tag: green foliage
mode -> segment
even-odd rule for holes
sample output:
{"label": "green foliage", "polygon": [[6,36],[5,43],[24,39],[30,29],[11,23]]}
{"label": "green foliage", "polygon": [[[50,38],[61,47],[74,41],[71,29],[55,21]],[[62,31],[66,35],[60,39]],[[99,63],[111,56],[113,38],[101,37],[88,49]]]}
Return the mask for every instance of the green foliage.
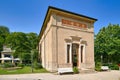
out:
{"label": "green foliage", "polygon": [[[31,50],[36,49],[36,47],[38,40],[37,42],[38,36],[36,33],[30,33],[26,34],[22,32],[15,32],[11,33],[11,34],[7,36],[6,40],[6,44],[7,44],[14,50],[16,51],[13,53],[14,57],[17,57],[15,58],[19,57],[21,60],[22,61],[26,63],[30,63],[31,61]],[[34,58],[35,59],[37,59],[37,55],[38,56],[37,54]]]}
{"label": "green foliage", "polygon": [[33,55],[33,59],[34,61],[38,61],[38,58],[39,54],[37,49],[34,49],[33,52],[34,52]]}
{"label": "green foliage", "polygon": [[118,64],[110,64],[109,67],[111,70],[119,70],[119,68]]}
{"label": "green foliage", "polygon": [[0,51],[2,51],[3,50],[4,38],[0,36]]}
{"label": "green foliage", "polygon": [[9,34],[9,28],[5,26],[0,26],[0,35],[4,35]]}
{"label": "green foliage", "polygon": [[11,50],[16,50],[13,52],[13,56],[16,58],[20,57],[19,58],[21,59],[21,63],[22,61],[26,63],[30,63],[31,61],[31,50],[34,50],[33,59],[33,60],[37,60],[38,56],[38,50],[37,52],[36,47],[38,43],[38,35],[36,33],[30,32],[32,33],[26,33],[28,34],[21,32],[14,32],[10,33],[9,28],[8,28],[4,26],[0,26],[0,50],[1,52],[4,44],[9,47],[13,49]]}
{"label": "green foliage", "polygon": [[5,39],[9,33],[10,33],[8,28],[4,26],[0,26],[0,35],[5,41]]}
{"label": "green foliage", "polygon": [[73,67],[73,72],[75,73],[79,73],[79,71],[77,67]]}
{"label": "green foliage", "polygon": [[39,69],[43,68],[41,64],[36,61],[34,63],[34,67],[35,69]]}
{"label": "green foliage", "polygon": [[22,56],[21,57],[24,64],[30,64],[31,62],[31,53],[22,53]]}
{"label": "green foliage", "polygon": [[3,46],[5,43],[6,38],[8,35],[10,33],[8,28],[4,26],[0,26],[0,51],[2,51]]}
{"label": "green foliage", "polygon": [[95,70],[97,71],[101,71],[101,66],[102,66],[101,62],[96,62],[95,65]]}
{"label": "green foliage", "polygon": [[6,44],[9,44],[10,47],[12,47],[12,49],[16,50],[17,53],[18,51],[21,52],[25,52],[29,51],[30,48],[28,47],[29,45],[29,41],[25,33],[21,32],[15,32],[11,33],[11,34],[7,36],[6,40]]}
{"label": "green foliage", "polygon": [[95,69],[97,71],[101,71],[101,67],[100,66],[96,66]]}
{"label": "green foliage", "polygon": [[15,56],[13,57],[18,57],[22,60],[23,59],[22,56],[24,53],[29,52],[30,52],[30,48],[28,47],[29,45],[28,40],[25,33],[19,32],[15,32],[11,33],[11,34],[7,36],[6,40],[6,44],[7,44],[13,49],[11,50],[15,50],[15,51],[13,55]]}
{"label": "green foliage", "polygon": [[120,60],[120,26],[118,25],[114,25],[110,24],[106,27],[103,27],[95,37],[95,60],[98,62],[100,62],[101,58],[100,56],[102,55],[103,57],[103,63],[108,63],[109,62],[114,63],[118,63]]}
{"label": "green foliage", "polygon": [[38,35],[35,33],[31,32],[31,33],[26,34],[27,38],[28,38],[31,49],[36,49],[36,47],[38,44]]}
{"label": "green foliage", "polygon": [[3,64],[3,68],[7,68],[14,67],[14,64],[10,63],[11,62],[7,62]]}
{"label": "green foliage", "polygon": [[25,64],[20,63],[19,62],[17,66],[20,67],[22,67],[23,69],[24,65]]}
{"label": "green foliage", "polygon": [[[33,73],[31,71],[31,67],[27,66],[24,67],[20,69],[18,69],[11,71],[12,70],[1,69],[0,67],[0,75],[3,74],[20,74]],[[49,71],[46,71],[46,70],[42,68],[43,69],[36,69],[38,70],[34,69],[34,73],[47,73]]]}
{"label": "green foliage", "polygon": [[101,62],[96,62],[95,67],[96,72],[97,71],[101,71],[101,66],[107,66],[112,70],[118,70],[119,68],[118,64],[112,63],[107,64],[109,63],[102,63],[101,65]]}

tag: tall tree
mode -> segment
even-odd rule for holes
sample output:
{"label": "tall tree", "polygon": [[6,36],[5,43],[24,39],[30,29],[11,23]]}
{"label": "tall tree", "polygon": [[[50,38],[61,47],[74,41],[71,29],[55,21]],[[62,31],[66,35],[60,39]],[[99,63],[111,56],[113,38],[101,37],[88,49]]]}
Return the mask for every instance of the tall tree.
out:
{"label": "tall tree", "polygon": [[29,41],[25,33],[21,32],[15,32],[11,33],[11,34],[7,36],[6,40],[6,44],[10,46],[8,47],[10,47],[14,50],[15,50],[14,56],[16,57],[20,57],[22,59],[23,52],[24,53],[30,53],[30,49],[29,45],[30,47]]}
{"label": "tall tree", "polygon": [[28,33],[27,36],[28,39],[30,43],[29,44],[31,45],[31,49],[36,49],[36,47],[38,43],[38,35],[36,33],[30,32],[32,33]]}
{"label": "tall tree", "polygon": [[103,62],[109,62],[118,63],[120,60],[120,26],[118,25],[114,25],[110,24],[106,27],[103,27],[96,36],[95,39],[95,52],[96,60],[99,61],[100,61],[101,55],[103,58]]}
{"label": "tall tree", "polygon": [[[15,49],[14,57],[18,57],[22,59],[22,61],[26,62],[24,63],[30,62],[31,50],[32,50],[37,51],[35,50],[36,48],[36,47],[38,40],[38,35],[35,33],[28,33],[28,34],[21,32],[15,32],[11,33],[11,34],[7,36],[6,40],[6,44],[8,44],[10,48],[11,47],[14,51]],[[38,56],[35,52],[33,56],[35,56],[36,58],[37,59],[36,54]],[[27,58],[25,57],[30,56]]]}
{"label": "tall tree", "polygon": [[9,28],[5,26],[0,26],[0,51],[2,51],[3,46],[5,42],[6,37],[7,37],[10,32],[9,33]]}
{"label": "tall tree", "polygon": [[28,38],[31,49],[33,52],[33,57],[34,61],[37,61],[38,59],[38,51],[36,47],[37,47],[38,43],[38,35],[35,33],[32,32],[27,34],[27,38]]}

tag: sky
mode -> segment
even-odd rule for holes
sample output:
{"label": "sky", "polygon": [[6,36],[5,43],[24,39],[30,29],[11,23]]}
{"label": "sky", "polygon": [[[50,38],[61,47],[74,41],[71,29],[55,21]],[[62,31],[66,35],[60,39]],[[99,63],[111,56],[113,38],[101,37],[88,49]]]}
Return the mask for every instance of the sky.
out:
{"label": "sky", "polygon": [[97,34],[102,27],[105,27],[109,25],[107,24],[120,24],[120,0],[0,0],[0,26],[5,26],[9,28],[11,32],[23,32],[25,33],[34,32],[38,34],[39,34],[40,31],[46,14],[48,7],[49,6],[53,6],[59,8],[76,13],[84,15],[98,19],[99,20],[95,22],[94,27],[95,34]]}

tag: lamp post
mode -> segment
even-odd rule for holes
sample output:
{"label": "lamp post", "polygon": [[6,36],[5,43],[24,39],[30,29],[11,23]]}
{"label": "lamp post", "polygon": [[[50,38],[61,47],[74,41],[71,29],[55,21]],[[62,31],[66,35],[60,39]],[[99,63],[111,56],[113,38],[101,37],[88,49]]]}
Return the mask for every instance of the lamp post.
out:
{"label": "lamp post", "polygon": [[33,50],[31,50],[31,71],[33,74]]}
{"label": "lamp post", "polygon": [[101,66],[103,62],[103,55],[101,55]]}

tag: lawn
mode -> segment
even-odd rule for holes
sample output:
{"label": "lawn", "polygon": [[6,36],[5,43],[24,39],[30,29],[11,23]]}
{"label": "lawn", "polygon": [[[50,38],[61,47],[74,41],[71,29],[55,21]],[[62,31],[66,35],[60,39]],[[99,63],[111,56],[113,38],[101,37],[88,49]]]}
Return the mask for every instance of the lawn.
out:
{"label": "lawn", "polygon": [[[32,73],[31,67],[27,66],[26,66],[21,69],[12,70],[8,70],[0,68],[0,75],[5,74],[21,74]],[[42,68],[43,69],[33,69],[33,73],[47,73],[49,71],[46,71],[46,70]]]}

